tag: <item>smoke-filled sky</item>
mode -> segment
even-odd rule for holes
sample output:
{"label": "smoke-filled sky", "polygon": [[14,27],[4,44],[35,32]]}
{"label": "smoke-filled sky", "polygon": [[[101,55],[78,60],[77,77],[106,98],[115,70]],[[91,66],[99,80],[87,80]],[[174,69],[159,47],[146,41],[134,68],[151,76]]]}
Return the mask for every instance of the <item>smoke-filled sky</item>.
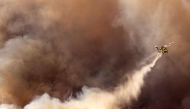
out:
{"label": "smoke-filled sky", "polygon": [[[11,109],[16,107],[20,108],[31,109],[34,105],[51,104],[46,106],[51,109],[52,105],[57,106],[55,109],[66,109],[59,106],[67,107],[74,105],[89,103],[99,100],[108,109],[126,108],[137,109],[190,109],[190,72],[190,54],[189,50],[190,46],[190,2],[187,0],[116,0],[37,0],[30,1],[24,0],[0,0],[0,104],[0,109]],[[162,56],[153,68],[147,75],[141,75],[140,81],[134,83],[133,77],[135,78],[137,73],[132,73],[135,71],[141,72],[143,68],[149,68],[147,64],[144,65],[138,64],[143,62],[148,63],[155,62],[154,60],[147,58],[155,52],[154,45],[161,46],[171,42],[175,42],[169,48],[169,53]],[[125,87],[134,87],[138,89],[137,94],[131,95],[134,90],[128,91],[130,93],[123,94],[124,98],[123,101],[119,100],[119,104],[115,105],[115,94],[122,84],[129,85]],[[94,109],[98,108],[105,109],[98,105],[93,105]],[[125,96],[130,96],[135,99],[126,99]],[[109,103],[105,102],[104,98],[108,99]],[[128,78],[125,78],[126,74]]]}

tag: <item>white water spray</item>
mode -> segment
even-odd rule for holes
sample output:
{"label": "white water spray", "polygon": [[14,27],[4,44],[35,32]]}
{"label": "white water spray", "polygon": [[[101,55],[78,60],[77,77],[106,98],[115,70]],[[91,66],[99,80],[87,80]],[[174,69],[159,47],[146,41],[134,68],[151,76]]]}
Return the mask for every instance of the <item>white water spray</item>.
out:
{"label": "white water spray", "polygon": [[[149,72],[150,72],[152,67],[154,67],[154,66],[156,62],[161,56],[163,54],[160,54],[156,53],[152,55],[144,60],[142,64],[146,64],[139,70],[136,70],[132,73],[126,75],[126,76],[128,80],[128,81],[122,84],[121,84],[117,87],[115,92],[113,93],[116,95],[118,104],[123,105],[121,104],[129,105],[127,106],[131,105],[131,101],[134,99],[137,100],[139,95],[141,91],[141,89],[144,83],[144,79],[143,81],[145,75]],[[151,63],[147,64],[144,63],[148,61],[149,60],[154,60]]]}

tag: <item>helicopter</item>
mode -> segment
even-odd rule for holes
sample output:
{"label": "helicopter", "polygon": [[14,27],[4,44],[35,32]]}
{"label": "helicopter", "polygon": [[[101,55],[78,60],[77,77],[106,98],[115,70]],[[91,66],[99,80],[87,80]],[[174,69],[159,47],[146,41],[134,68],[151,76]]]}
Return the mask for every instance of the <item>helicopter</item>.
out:
{"label": "helicopter", "polygon": [[155,46],[155,47],[158,51],[159,52],[163,54],[166,53],[168,53],[168,48],[167,47],[171,46],[172,43],[175,43],[173,42],[169,43],[168,45],[160,46],[162,47]]}
{"label": "helicopter", "polygon": [[157,46],[154,47],[157,48],[158,52],[163,53],[161,54],[168,53],[168,51],[167,47],[163,46],[160,47],[160,48]]}

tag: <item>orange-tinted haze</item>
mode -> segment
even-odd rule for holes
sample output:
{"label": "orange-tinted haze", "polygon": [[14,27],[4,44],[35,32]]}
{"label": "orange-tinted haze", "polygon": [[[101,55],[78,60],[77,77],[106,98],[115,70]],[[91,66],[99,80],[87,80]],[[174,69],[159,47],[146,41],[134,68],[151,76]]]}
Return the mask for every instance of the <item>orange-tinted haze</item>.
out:
{"label": "orange-tinted haze", "polygon": [[[155,51],[154,46],[167,44],[173,41],[174,43],[169,49],[169,54],[163,55],[155,69],[153,69],[152,73],[145,78],[146,83],[139,101],[135,104],[134,108],[148,107],[153,108],[161,108],[188,107],[189,85],[189,76],[190,54],[189,50],[190,44],[189,32],[190,24],[190,2],[187,0],[145,0],[141,1],[137,0],[63,0],[35,0],[31,1],[23,0],[0,0],[0,86],[0,103],[12,103],[21,106],[28,104],[36,95],[40,95],[46,93],[53,97],[58,98],[63,101],[67,96],[80,90],[83,85],[91,87],[97,87],[103,90],[110,91],[119,84],[127,71],[133,70],[142,59]],[[161,94],[159,95],[155,94],[154,92]]]}

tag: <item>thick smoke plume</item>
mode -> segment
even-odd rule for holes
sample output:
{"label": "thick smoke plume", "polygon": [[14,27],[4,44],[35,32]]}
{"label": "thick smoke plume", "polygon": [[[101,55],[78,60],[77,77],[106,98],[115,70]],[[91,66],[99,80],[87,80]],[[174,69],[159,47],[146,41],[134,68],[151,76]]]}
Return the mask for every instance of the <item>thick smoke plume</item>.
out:
{"label": "thick smoke plume", "polygon": [[[189,101],[189,94],[190,90],[189,85],[189,77],[190,53],[188,49],[190,46],[189,42],[190,14],[190,3],[186,0],[145,0],[141,1],[137,0],[61,0],[35,0],[31,1],[21,0],[0,0],[0,98],[1,108],[16,108],[15,106],[27,108],[31,105],[37,103],[34,99],[37,95],[36,101],[40,101],[46,98],[47,102],[55,101],[59,101],[61,105],[65,104],[65,100],[72,94],[72,100],[78,96],[76,93],[82,90],[84,94],[80,95],[79,98],[90,94],[91,92],[98,96],[96,92],[110,97],[109,102],[114,102],[116,98],[121,103],[115,103],[121,106],[130,105],[132,109],[148,108],[153,109],[158,108],[167,109],[171,108],[176,109],[188,107]],[[143,80],[138,80],[139,87],[132,87],[136,90],[142,88],[142,93],[138,101],[134,102],[139,95],[140,90],[127,99],[120,97],[123,93],[119,94],[114,94],[116,89],[121,89],[124,87],[130,87],[129,81],[135,79],[130,76],[136,74],[132,71],[142,68],[143,64],[139,66],[138,62],[144,62],[144,58],[150,56],[154,51],[154,45],[163,46],[171,41],[176,43],[169,48],[169,53],[161,59],[150,74],[145,79],[145,85],[142,87]],[[91,98],[83,97],[87,99],[81,99],[91,101]],[[85,84],[88,88],[81,89]],[[121,79],[124,75],[130,75],[125,77]],[[95,90],[90,88],[95,86]],[[129,100],[134,97],[134,101]],[[73,100],[77,102],[81,100]]]}
{"label": "thick smoke plume", "polygon": [[[1,39],[0,62],[0,79],[1,84],[0,93],[1,103],[5,103],[16,104],[20,106],[24,106],[32,100],[35,96],[47,93],[51,96],[58,98],[63,101],[69,96],[62,98],[66,95],[80,91],[82,86],[86,85],[90,87],[96,87],[103,88],[110,91],[118,82],[119,78],[115,81],[111,81],[116,77],[121,77],[126,66],[128,57],[121,59],[127,52],[123,35],[119,39],[117,33],[123,32],[122,28],[112,28],[111,24],[117,12],[116,1],[109,2],[109,0],[103,2],[99,1],[90,1],[86,0],[80,1],[73,1],[67,0],[63,1],[59,0],[54,1],[38,0],[32,1],[18,0],[14,1],[10,0],[0,0],[1,7],[0,14],[0,35]],[[96,8],[96,5],[100,5],[100,8]],[[114,13],[108,13],[111,9]]]}

